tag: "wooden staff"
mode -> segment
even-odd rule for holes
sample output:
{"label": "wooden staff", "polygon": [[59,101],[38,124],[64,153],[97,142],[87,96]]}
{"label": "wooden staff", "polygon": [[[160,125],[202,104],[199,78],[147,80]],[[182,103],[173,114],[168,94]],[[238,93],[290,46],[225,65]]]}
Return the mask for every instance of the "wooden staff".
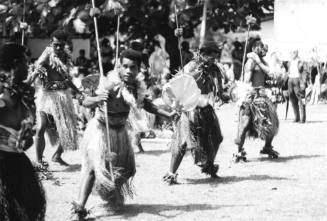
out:
{"label": "wooden staff", "polygon": [[[245,44],[243,56],[242,62],[241,75],[241,81],[244,82],[244,68],[245,64],[246,52],[248,44],[249,34],[251,26],[251,22],[249,22],[248,25],[247,34]],[[241,118],[241,110],[239,110],[238,115],[238,124],[240,124]],[[239,139],[240,137],[239,133],[240,133],[239,129],[239,125],[237,129],[237,135]]]}
{"label": "wooden staff", "polygon": [[118,64],[119,46],[119,38],[120,22],[120,15],[118,15],[117,21],[117,25],[116,40],[116,48],[115,63],[115,68],[116,68]]}
{"label": "wooden staff", "polygon": [[[100,78],[103,77],[104,77],[102,61],[101,50],[99,40],[98,27],[97,23],[97,19],[94,15],[93,19],[94,21],[95,34],[97,47],[98,56],[98,60],[100,73]],[[105,119],[106,131],[107,145],[108,143],[109,151],[111,152],[110,140],[109,129],[109,125],[108,114],[107,116],[108,110],[107,102],[108,101],[104,102]],[[109,161],[109,171],[111,176],[114,181],[114,175],[111,161]],[[92,8],[95,9],[95,0],[92,0]]]}
{"label": "wooden staff", "polygon": [[[23,3],[23,12],[22,21],[25,22],[26,7],[26,0],[24,0]],[[21,45],[24,46],[25,30],[26,29],[22,29],[22,32]]]}
{"label": "wooden staff", "polygon": [[[177,38],[178,36],[178,45],[180,57],[181,66],[182,68],[182,72],[184,72],[184,67],[182,54],[180,41],[180,37],[178,34]],[[176,27],[178,31],[179,29],[179,25],[178,21],[177,8],[176,3],[174,7],[175,9],[175,13]]]}
{"label": "wooden staff", "polygon": [[206,29],[207,13],[208,4],[208,0],[205,0],[203,8],[203,13],[201,26],[200,37],[200,47],[204,44],[205,40]]}
{"label": "wooden staff", "polygon": [[246,38],[244,51],[243,55],[242,64],[241,75],[242,73],[242,78],[241,78],[244,83],[244,68],[245,64],[246,52],[248,44],[249,34],[251,25],[249,22],[247,32],[247,36]]}

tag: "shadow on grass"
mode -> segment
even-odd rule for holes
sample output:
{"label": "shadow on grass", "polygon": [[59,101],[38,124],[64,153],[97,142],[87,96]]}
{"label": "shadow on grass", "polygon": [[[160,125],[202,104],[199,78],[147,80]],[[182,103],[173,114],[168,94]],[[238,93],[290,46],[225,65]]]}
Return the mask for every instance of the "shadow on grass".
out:
{"label": "shadow on grass", "polygon": [[296,125],[300,125],[311,124],[319,123],[323,123],[327,122],[327,121],[321,120],[313,120],[307,121],[304,123],[294,122],[294,119],[288,119],[284,120],[286,119],[281,119],[281,121],[282,121]]}
{"label": "shadow on grass", "polygon": [[210,178],[200,179],[186,179],[187,183],[184,184],[188,184],[195,185],[200,184],[208,184],[213,185],[224,184],[235,183],[245,181],[258,181],[277,180],[288,180],[288,178],[283,177],[279,177],[264,175],[249,175],[251,176],[242,177],[232,176],[220,177],[217,179]]}
{"label": "shadow on grass", "polygon": [[76,172],[81,170],[81,164],[72,164],[71,166],[70,164],[67,168],[62,171],[63,172]]}
{"label": "shadow on grass", "polygon": [[145,152],[138,152],[135,154],[140,155],[150,155],[159,156],[166,153],[170,152],[170,150],[168,149],[164,150],[160,149],[162,150],[148,150],[150,151],[145,150]]}
{"label": "shadow on grass", "polygon": [[327,121],[319,120],[315,120],[317,121],[312,120],[310,121],[305,121],[307,122],[303,124],[308,124],[319,123],[323,123]]}
{"label": "shadow on grass", "polygon": [[282,163],[293,160],[305,159],[309,159],[314,158],[325,157],[322,155],[295,155],[291,156],[287,156],[285,157],[281,156],[276,159],[274,159],[266,157],[255,159],[251,159],[251,162],[262,162],[269,161],[271,162]]}

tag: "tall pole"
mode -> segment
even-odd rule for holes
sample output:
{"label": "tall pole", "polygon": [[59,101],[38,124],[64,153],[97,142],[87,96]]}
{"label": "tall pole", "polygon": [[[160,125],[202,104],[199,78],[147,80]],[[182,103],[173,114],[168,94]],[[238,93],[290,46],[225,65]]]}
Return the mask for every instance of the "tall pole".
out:
{"label": "tall pole", "polygon": [[205,0],[203,8],[203,13],[201,26],[200,37],[200,47],[204,44],[205,40],[206,29],[207,13],[208,1],[210,0]]}
{"label": "tall pole", "polygon": [[[182,72],[184,72],[184,67],[182,54],[181,47],[180,37],[178,34],[177,38],[178,36],[178,45],[180,57],[181,66],[182,68]],[[176,26],[177,30],[179,29],[179,25],[178,18],[177,7],[175,3],[175,14]]]}
{"label": "tall pole", "polygon": [[116,68],[118,64],[119,50],[119,38],[120,22],[120,16],[119,14],[117,20],[117,24],[116,39],[116,49],[115,62],[115,66]]}
{"label": "tall pole", "polygon": [[[95,35],[96,39],[97,49],[98,55],[98,59],[100,74],[100,78],[103,77],[104,77],[102,61],[101,50],[99,40],[98,27],[97,20],[97,19],[94,15],[93,21],[94,20]],[[107,142],[110,153],[111,152],[110,141],[109,128],[108,111],[108,107],[107,102],[104,102],[105,116],[106,134]],[[109,161],[109,171],[112,178],[114,181],[114,175],[111,161]],[[95,0],[92,0],[92,8],[95,9]]]}
{"label": "tall pole", "polygon": [[[23,3],[23,10],[22,21],[25,22],[26,8],[26,0],[24,0]],[[22,33],[21,44],[23,47],[24,43],[25,33],[25,29],[22,29]]]}
{"label": "tall pole", "polygon": [[242,67],[241,72],[242,76],[241,80],[244,81],[244,69],[246,56],[246,52],[248,44],[249,35],[251,24],[248,24],[247,34],[245,44],[243,56],[242,63]]}

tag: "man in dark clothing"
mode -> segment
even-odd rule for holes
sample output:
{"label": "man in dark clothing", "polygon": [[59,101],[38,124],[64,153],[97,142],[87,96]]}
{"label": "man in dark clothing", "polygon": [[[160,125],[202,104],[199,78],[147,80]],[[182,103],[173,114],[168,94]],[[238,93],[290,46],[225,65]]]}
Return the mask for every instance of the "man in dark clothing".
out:
{"label": "man in dark clothing", "polygon": [[302,76],[300,72],[303,66],[303,64],[300,60],[298,56],[298,52],[299,51],[295,50],[292,55],[292,59],[289,63],[289,70],[288,91],[289,97],[293,107],[295,118],[295,122],[298,122],[305,123],[306,119],[305,102],[305,95],[306,81],[301,78]]}
{"label": "man in dark clothing", "polygon": [[79,73],[81,73],[86,76],[87,74],[88,76],[88,70],[90,67],[90,60],[85,57],[85,50],[83,49],[82,48],[79,52],[79,57],[76,58],[75,65],[78,66]]}

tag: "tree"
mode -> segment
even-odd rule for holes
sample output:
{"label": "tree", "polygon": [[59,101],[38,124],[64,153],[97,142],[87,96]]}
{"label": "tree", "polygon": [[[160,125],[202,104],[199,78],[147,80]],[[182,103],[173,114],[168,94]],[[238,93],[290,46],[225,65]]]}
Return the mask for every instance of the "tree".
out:
{"label": "tree", "polygon": [[[96,5],[104,10],[109,1],[114,2],[118,1],[124,6],[124,11],[121,18],[121,23],[120,32],[127,36],[127,40],[143,38],[147,46],[150,46],[154,36],[160,34],[165,37],[167,42],[166,49],[171,58],[171,70],[175,70],[179,67],[178,50],[178,41],[174,34],[174,30],[176,27],[174,16],[174,6],[177,5],[179,22],[184,29],[184,37],[194,37],[194,30],[201,22],[203,4],[204,0],[96,0]],[[91,17],[89,16],[90,0],[26,0],[26,8],[25,19],[29,26],[28,32],[30,36],[45,37],[49,36],[52,31],[64,25],[74,35],[86,36],[93,37],[93,26]],[[214,30],[223,28],[226,33],[230,31],[244,31],[245,24],[245,17],[250,14],[257,18],[258,22],[252,29],[259,29],[262,18],[273,14],[274,0],[210,0],[207,15],[207,19],[208,27]],[[23,16],[23,5],[22,0],[0,1],[1,5],[8,8],[3,12],[0,4],[0,11],[7,30],[2,32],[13,34],[19,32],[19,25]],[[111,35],[115,33],[116,29],[117,16],[108,16],[107,12],[99,18],[99,27],[100,36]]]}

